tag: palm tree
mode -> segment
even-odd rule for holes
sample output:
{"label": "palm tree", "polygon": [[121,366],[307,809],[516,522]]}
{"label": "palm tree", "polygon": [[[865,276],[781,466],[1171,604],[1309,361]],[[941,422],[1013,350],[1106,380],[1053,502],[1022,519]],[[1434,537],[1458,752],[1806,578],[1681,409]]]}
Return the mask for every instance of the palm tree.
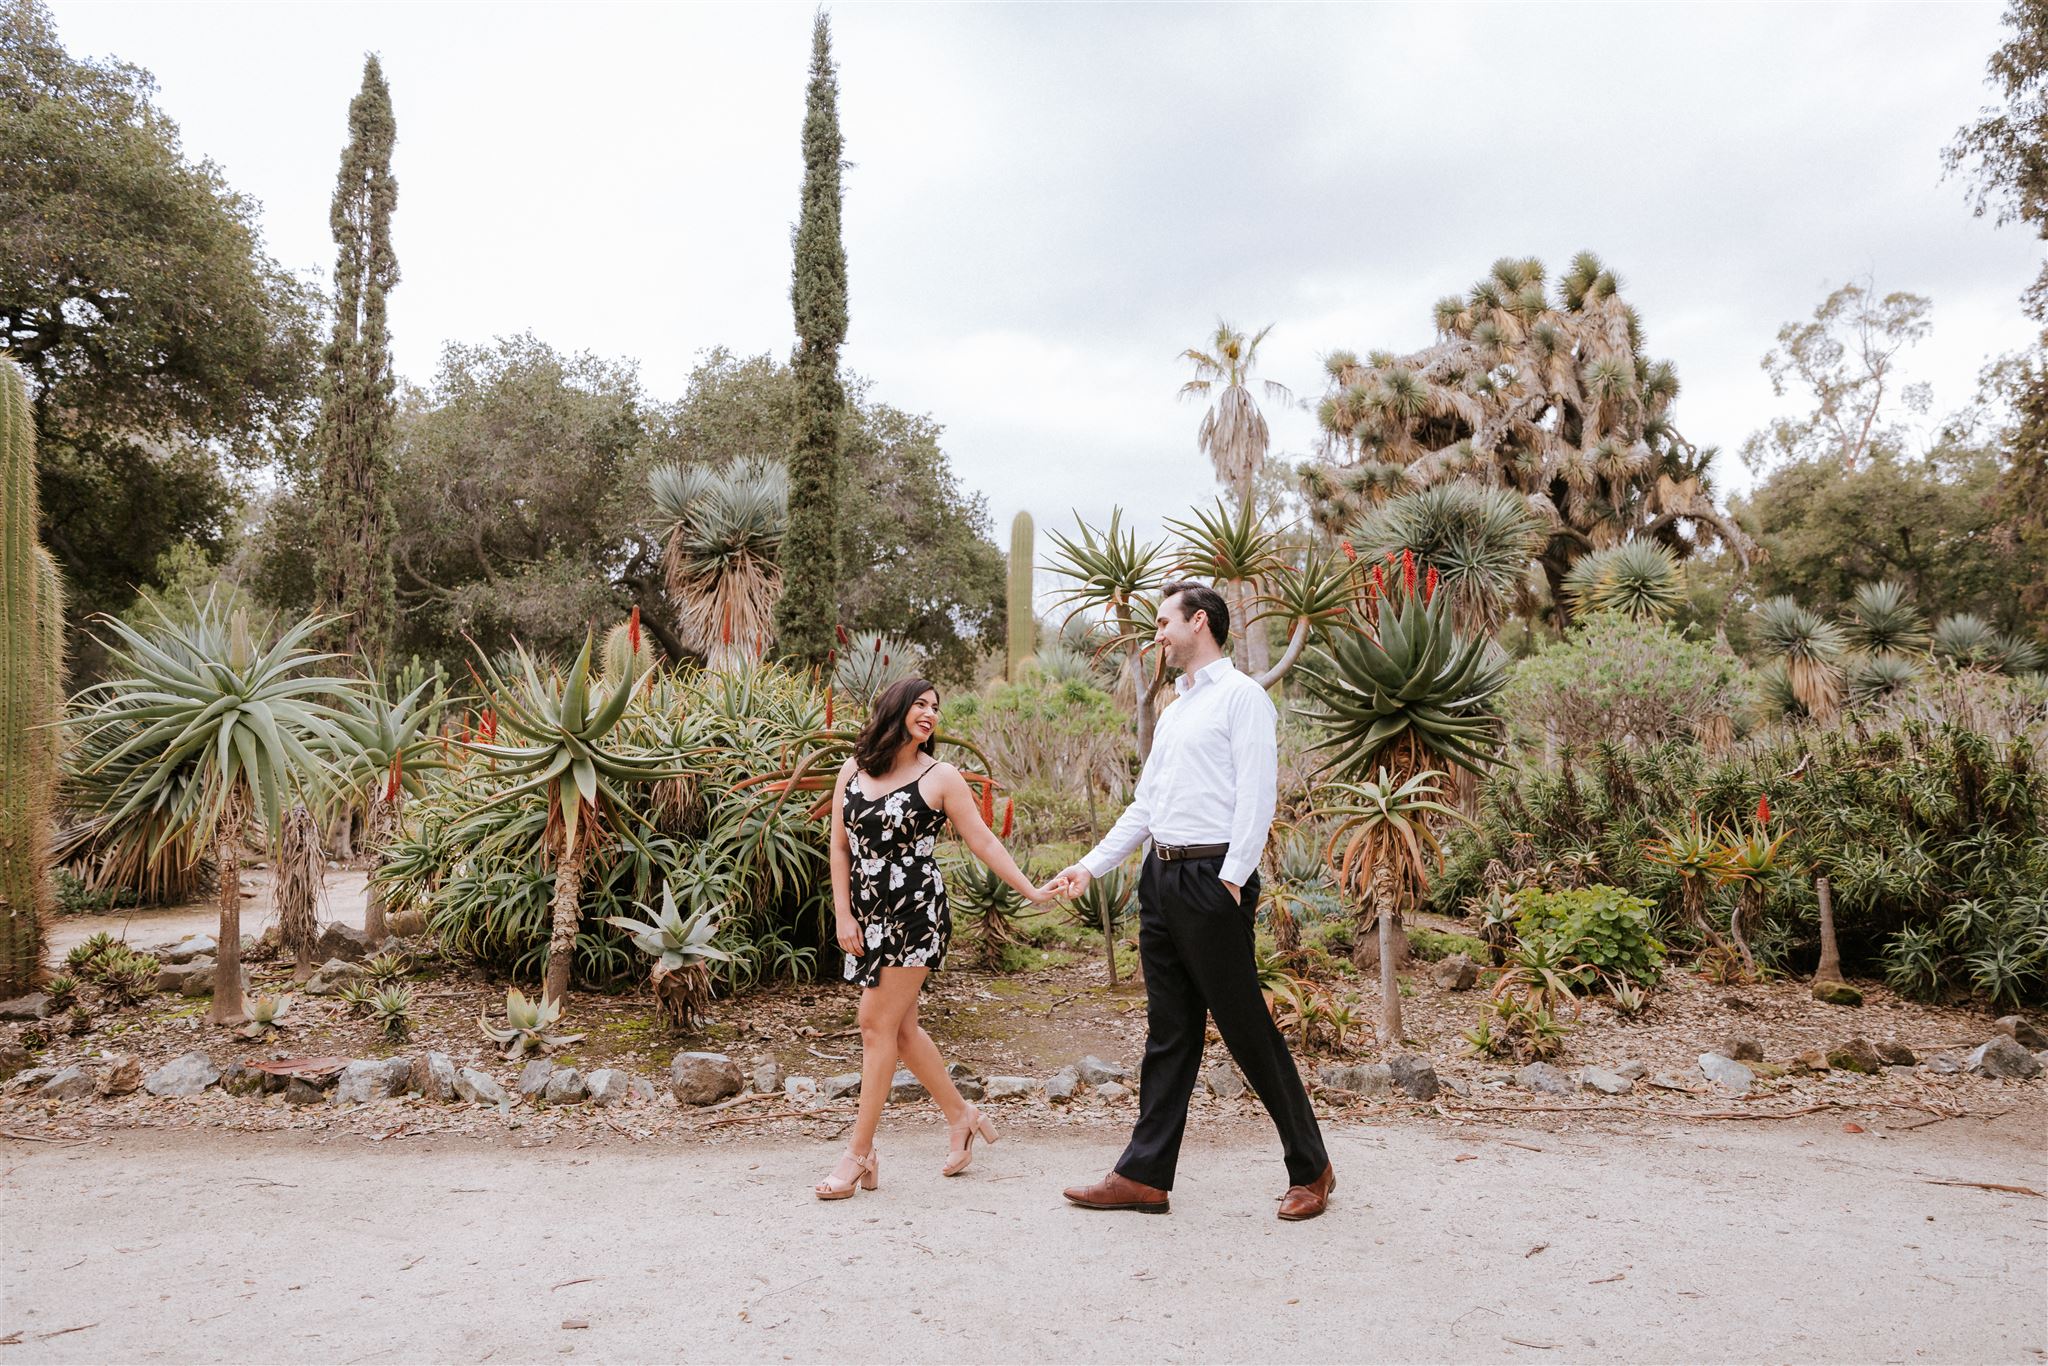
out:
{"label": "palm tree", "polygon": [[1581,253],[1552,293],[1540,261],[1504,257],[1466,296],[1447,297],[1436,305],[1437,342],[1409,355],[1334,353],[1327,362],[1330,390],[1318,408],[1326,465],[1303,480],[1311,498],[1336,498],[1340,506],[1317,514],[1319,522],[1344,524],[1367,510],[1362,503],[1387,482],[1381,468],[1395,466],[1417,487],[1467,480],[1506,490],[1525,501],[1545,536],[1538,556],[1554,602],[1562,602],[1563,578],[1580,555],[1635,538],[1656,541],[1683,559],[1707,540],[1719,540],[1746,564],[1752,543],[1714,503],[1708,470],[1714,452],[1688,444],[1671,419],[1679,384],[1670,365],[1646,358],[1640,319],[1620,297],[1620,282],[1591,253]]}
{"label": "palm tree", "polygon": [[[1254,503],[1254,484],[1264,466],[1270,439],[1269,427],[1250,390],[1257,350],[1272,328],[1271,323],[1249,338],[1220,319],[1208,351],[1189,348],[1182,356],[1194,365],[1195,377],[1182,385],[1180,393],[1183,398],[1208,397],[1212,399],[1198,430],[1198,444],[1240,510],[1249,512]],[[1269,663],[1263,633],[1247,629],[1244,636],[1246,665],[1252,671],[1263,671]],[[1229,587],[1231,609],[1250,625],[1248,608],[1254,591],[1246,584]],[[1291,391],[1276,381],[1261,381],[1268,398],[1286,402],[1292,399]]]}
{"label": "palm tree", "polygon": [[99,618],[116,639],[108,647],[114,678],[88,689],[75,701],[90,747],[93,735],[110,726],[126,737],[101,753],[97,766],[120,777],[105,806],[109,825],[143,822],[159,844],[186,839],[212,850],[220,899],[215,985],[210,1021],[238,1025],[245,1017],[240,960],[240,848],[249,820],[260,820],[274,850],[282,839],[285,808],[323,793],[333,782],[335,758],[350,751],[341,711],[320,698],[350,700],[358,685],[354,680],[315,672],[337,656],[312,652],[307,643],[331,621],[312,617],[275,636],[265,623],[257,645],[244,610],[228,614],[212,596],[193,605],[191,624],[177,623],[154,606],[155,620],[140,629],[112,617]]}
{"label": "palm tree", "polygon": [[663,465],[649,473],[649,487],[655,508],[668,528],[664,565],[669,592],[679,606],[684,643],[704,656],[710,668],[726,670],[765,656],[774,636],[774,610],[782,590],[781,550],[789,521],[787,470],[774,460],[736,460],[721,467]]}
{"label": "palm tree", "polygon": [[509,685],[486,657],[483,662],[498,727],[513,734],[511,744],[461,740],[462,747],[494,761],[494,774],[513,781],[472,813],[468,823],[481,825],[492,809],[537,793],[545,798],[547,814],[543,837],[556,856],[550,936],[542,998],[562,1006],[566,1001],[580,924],[582,872],[606,820],[644,821],[622,790],[623,785],[655,783],[687,774],[676,766],[684,754],[647,754],[623,748],[617,734],[634,690],[631,686],[593,687],[591,667],[593,644],[589,636],[565,677],[551,672],[545,679],[523,647],[518,651],[520,678]]}

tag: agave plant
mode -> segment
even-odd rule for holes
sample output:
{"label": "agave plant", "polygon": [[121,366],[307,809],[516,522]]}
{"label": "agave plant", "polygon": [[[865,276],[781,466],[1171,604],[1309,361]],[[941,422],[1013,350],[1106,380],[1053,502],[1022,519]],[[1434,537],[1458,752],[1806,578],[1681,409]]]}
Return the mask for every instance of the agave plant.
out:
{"label": "agave plant", "polygon": [[[1326,735],[1311,751],[1333,751],[1325,766],[1354,777],[1384,766],[1405,779],[1435,762],[1481,772],[1501,753],[1505,728],[1492,703],[1506,683],[1501,652],[1485,637],[1462,638],[1451,624],[1449,598],[1396,585],[1379,605],[1376,622],[1360,615],[1302,667],[1303,682],[1312,704],[1304,712]],[[1413,577],[1413,561],[1404,557],[1406,579]]]}
{"label": "agave plant", "polygon": [[1324,853],[1341,885],[1370,890],[1378,920],[1381,1003],[1380,1041],[1390,1045],[1401,1037],[1401,1011],[1395,970],[1397,915],[1419,904],[1427,894],[1432,873],[1442,865],[1442,854],[1428,821],[1434,815],[1462,821],[1463,817],[1440,801],[1442,772],[1433,769],[1398,778],[1382,767],[1374,779],[1332,785],[1331,796],[1336,800],[1326,813],[1334,825]]}
{"label": "agave plant", "polygon": [[609,924],[628,932],[636,946],[654,958],[650,978],[661,1012],[680,1030],[694,1029],[704,1022],[712,996],[709,962],[731,962],[734,955],[713,942],[720,928],[720,918],[710,906],[700,907],[686,917],[679,911],[670,882],[662,882],[660,914],[641,906],[653,918],[642,921],[622,916],[608,917]]}
{"label": "agave plant", "polygon": [[386,951],[369,959],[362,965],[365,978],[381,987],[388,986],[401,982],[409,975],[414,966],[409,956],[403,953]]}
{"label": "agave plant", "polygon": [[280,996],[258,996],[249,1006],[249,1023],[239,1031],[245,1038],[258,1039],[266,1037],[285,1021],[289,1016],[292,997],[287,994]]}
{"label": "agave plant", "polygon": [[[133,1005],[154,991],[160,967],[159,960],[152,955],[134,953],[125,949],[104,959],[99,978],[101,989],[112,1003],[123,1006]],[[227,957],[223,953],[216,961],[224,964]]]}
{"label": "agave plant", "polygon": [[787,471],[779,461],[743,458],[721,467],[663,465],[650,472],[649,487],[655,509],[668,528],[664,563],[668,590],[680,607],[680,624],[685,643],[702,653],[713,669],[727,669],[765,656],[774,636],[774,609],[783,584],[779,558],[789,519]]}
{"label": "agave plant", "polygon": [[589,636],[565,677],[542,678],[532,658],[520,650],[521,679],[511,686],[486,662],[498,724],[520,743],[461,742],[465,748],[496,762],[496,773],[512,782],[475,811],[472,822],[529,794],[543,795],[548,813],[542,841],[557,854],[550,941],[542,994],[558,1009],[566,1001],[581,914],[582,873],[597,838],[599,822],[614,817],[630,822],[644,821],[624,794],[623,787],[683,776],[688,770],[675,766],[683,755],[639,753],[624,746],[617,735],[632,689],[593,692],[590,668],[592,645]]}
{"label": "agave plant", "polygon": [[108,959],[126,951],[125,945],[104,930],[93,934],[70,950],[65,961],[66,967],[76,974],[89,980],[97,977]]}
{"label": "agave plant", "polygon": [[1808,715],[1823,721],[1835,715],[1843,696],[1843,670],[1846,642],[1842,629],[1784,595],[1767,600],[1759,611],[1757,630],[1763,650],[1782,665],[1793,696]]}
{"label": "agave plant", "polygon": [[1929,638],[1925,618],[1912,606],[1906,586],[1893,579],[1858,585],[1847,613],[1846,634],[1850,644],[1869,655],[1897,657],[1922,653],[1928,648]]}
{"label": "agave plant", "polygon": [[506,1027],[496,1027],[480,1012],[478,1022],[481,1032],[490,1040],[503,1046],[507,1057],[516,1060],[531,1050],[545,1052],[580,1041],[584,1035],[558,1035],[547,1032],[562,1018],[561,1002],[544,998],[529,1000],[518,988],[510,988],[506,998]]}
{"label": "agave plant", "polygon": [[402,1041],[410,1037],[414,1022],[415,994],[409,985],[400,984],[384,987],[375,991],[371,998],[369,1016],[391,1041]]}
{"label": "agave plant", "polygon": [[1616,611],[1640,620],[1669,620],[1685,602],[1684,585],[1676,556],[1665,546],[1654,541],[1634,540],[1583,555],[1565,576],[1564,589],[1581,612]]}
{"label": "agave plant", "polygon": [[191,624],[174,621],[160,609],[146,630],[107,616],[99,619],[115,638],[108,646],[114,678],[86,690],[74,704],[88,739],[101,727],[115,726],[127,737],[97,760],[99,769],[119,771],[122,781],[105,799],[110,824],[143,821],[158,843],[187,837],[213,850],[219,891],[218,970],[210,1020],[237,1024],[245,1018],[240,967],[240,846],[248,821],[256,818],[277,847],[286,806],[328,790],[335,761],[350,746],[333,700],[355,694],[356,681],[316,672],[335,656],[313,652],[306,645],[328,622],[311,617],[278,634],[252,629],[244,611],[226,615],[211,596],[193,607]]}
{"label": "agave plant", "polygon": [[50,1006],[55,1010],[61,1011],[69,1008],[74,1002],[81,985],[78,978],[68,974],[59,974],[50,978],[42,990],[48,996]]}
{"label": "agave plant", "polygon": [[976,926],[975,953],[979,965],[987,971],[1004,971],[1014,967],[1013,957],[1025,941],[1019,921],[1026,905],[1022,897],[1001,877],[974,858],[959,858],[948,871],[949,900],[963,918]]}

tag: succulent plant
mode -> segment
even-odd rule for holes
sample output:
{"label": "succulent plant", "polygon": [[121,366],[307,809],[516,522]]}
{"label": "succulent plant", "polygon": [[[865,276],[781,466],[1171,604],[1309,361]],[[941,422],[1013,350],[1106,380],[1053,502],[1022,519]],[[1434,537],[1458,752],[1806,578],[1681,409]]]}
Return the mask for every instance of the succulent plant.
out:
{"label": "succulent plant", "polygon": [[248,1007],[249,1023],[239,1031],[247,1038],[264,1038],[288,1017],[292,997],[287,994],[282,996],[262,996],[255,999]]}
{"label": "succulent plant", "polygon": [[582,1040],[583,1035],[554,1035],[546,1032],[560,1020],[562,1009],[560,1001],[541,997],[529,1000],[517,987],[507,991],[506,1004],[507,1027],[494,1027],[481,1011],[478,1018],[479,1028],[486,1037],[503,1046],[508,1058],[517,1059],[533,1048],[543,1052]]}
{"label": "succulent plant", "polygon": [[369,1013],[377,990],[367,979],[356,979],[341,984],[336,990],[335,995],[354,1015],[361,1016]]}
{"label": "succulent plant", "polygon": [[160,964],[153,955],[138,954],[124,950],[105,959],[99,972],[101,985],[109,1000],[120,1006],[133,1005],[154,990]]}
{"label": "succulent plant", "polygon": [[386,1037],[394,1041],[409,1039],[414,1021],[413,1012],[416,1003],[413,989],[405,984],[376,990],[372,996],[370,1007],[370,1017],[383,1031]]}
{"label": "succulent plant", "polygon": [[45,986],[44,990],[54,1008],[60,1010],[68,1009],[72,1004],[80,987],[79,979],[68,974],[60,974],[51,978]]}
{"label": "succulent plant", "polygon": [[368,960],[362,967],[369,981],[380,987],[386,987],[403,981],[415,966],[409,956],[401,952],[386,951]]}
{"label": "succulent plant", "polygon": [[65,960],[66,966],[75,975],[90,981],[98,976],[107,959],[117,951],[125,951],[125,946],[105,931],[95,933],[71,949]]}
{"label": "succulent plant", "polygon": [[636,947],[655,958],[650,974],[658,1005],[678,1028],[689,1029],[702,1022],[711,1001],[711,981],[707,962],[731,962],[733,954],[712,944],[719,928],[719,918],[711,906],[701,906],[685,918],[678,909],[671,884],[663,881],[660,914],[648,922],[621,916],[607,917],[608,923],[629,933]]}

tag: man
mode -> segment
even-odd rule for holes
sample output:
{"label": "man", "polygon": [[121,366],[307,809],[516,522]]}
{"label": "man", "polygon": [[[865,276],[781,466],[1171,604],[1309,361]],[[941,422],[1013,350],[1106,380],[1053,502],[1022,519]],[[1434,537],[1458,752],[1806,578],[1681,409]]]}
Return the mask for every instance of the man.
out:
{"label": "man", "polygon": [[1254,956],[1258,868],[1276,806],[1277,710],[1262,688],[1222,653],[1229,631],[1229,609],[1215,589],[1192,581],[1166,584],[1155,635],[1169,665],[1179,667],[1178,698],[1163,713],[1131,804],[1095,849],[1050,884],[1059,894],[1076,895],[1149,839],[1153,842],[1140,875],[1140,953],[1148,994],[1148,1035],[1141,1075],[1140,1113],[1129,1144],[1110,1175],[1094,1185],[1065,1190],[1066,1199],[1086,1208],[1166,1213],[1210,1014],[1226,1046],[1278,1127],[1291,1185],[1278,1209],[1281,1220],[1311,1219],[1323,1212],[1336,1182],[1296,1066],[1260,992]]}

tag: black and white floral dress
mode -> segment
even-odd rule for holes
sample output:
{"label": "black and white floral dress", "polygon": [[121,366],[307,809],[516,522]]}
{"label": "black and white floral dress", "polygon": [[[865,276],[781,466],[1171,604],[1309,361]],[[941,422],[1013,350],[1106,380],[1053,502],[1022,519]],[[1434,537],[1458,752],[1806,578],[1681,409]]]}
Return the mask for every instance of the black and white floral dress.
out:
{"label": "black and white floral dress", "polygon": [[919,786],[930,764],[915,779],[877,798],[864,794],[858,772],[848,782],[842,808],[851,861],[851,910],[865,937],[862,953],[845,955],[844,978],[868,988],[879,984],[881,970],[888,966],[941,968],[951,931],[950,910],[935,849],[946,816],[928,805]]}

